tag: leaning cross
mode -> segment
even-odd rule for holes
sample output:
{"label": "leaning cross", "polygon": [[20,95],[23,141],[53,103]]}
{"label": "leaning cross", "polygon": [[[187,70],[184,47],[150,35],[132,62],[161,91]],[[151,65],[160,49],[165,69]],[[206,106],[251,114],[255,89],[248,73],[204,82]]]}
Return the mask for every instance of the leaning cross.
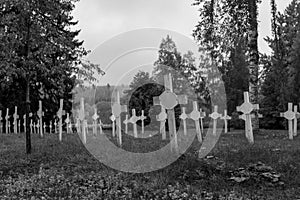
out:
{"label": "leaning cross", "polygon": [[259,109],[259,105],[257,104],[251,104],[249,98],[249,92],[244,92],[244,102],[242,105],[237,107],[237,111],[242,113],[245,114],[245,119],[246,117],[245,124],[245,130],[246,138],[248,139],[249,143],[253,144],[254,142],[253,132],[252,125],[251,117],[251,113],[253,110],[257,110]]}
{"label": "leaning cross", "polygon": [[186,113],[186,107],[182,107],[182,113],[179,118],[182,120],[183,124],[184,135],[187,136],[187,129],[186,120],[188,117],[188,115]]}
{"label": "leaning cross", "polygon": [[222,116],[222,115],[218,113],[218,107],[216,104],[214,107],[214,112],[210,114],[209,113],[209,117],[213,119],[213,135],[216,136],[217,124],[218,117],[219,118],[223,117]]}
{"label": "leaning cross", "polygon": [[138,137],[137,132],[137,126],[136,122],[140,120],[140,117],[137,117],[136,114],[136,110],[134,109],[132,109],[132,115],[130,119],[129,118],[129,122],[133,124],[133,129],[134,137],[136,138]]}
{"label": "leaning cross", "polygon": [[122,140],[121,123],[121,113],[123,112],[127,112],[127,106],[125,105],[121,105],[120,102],[120,95],[118,90],[116,93],[116,96],[114,104],[112,106],[112,114],[114,115],[116,123],[117,130],[115,131],[117,132],[119,141],[119,145],[122,145]]}
{"label": "leaning cross", "polygon": [[58,123],[59,127],[59,140],[61,143],[62,139],[62,127],[63,123],[62,120],[62,116],[65,115],[65,111],[63,109],[63,99],[60,99],[60,107],[57,113],[57,117],[59,118],[59,125]]}
{"label": "leaning cross", "polygon": [[5,124],[6,134],[8,134],[8,128],[9,124],[8,126],[10,116],[9,118],[9,109],[7,108],[5,119]]}
{"label": "leaning cross", "polygon": [[40,127],[40,136],[43,137],[43,129],[42,125],[43,123],[43,119],[42,119],[44,115],[44,112],[42,110],[42,102],[40,99],[39,104],[39,111],[38,109],[37,114],[39,118],[39,122],[41,126]]}
{"label": "leaning cross", "polygon": [[168,117],[164,107],[161,104],[161,110],[160,114],[156,116],[156,120],[160,122],[160,132],[162,135],[162,140],[166,140],[165,124],[166,122],[167,117]]}
{"label": "leaning cross", "polygon": [[202,135],[199,121],[200,117],[200,113],[198,109],[198,103],[199,102],[195,101],[193,103],[193,111],[189,114],[189,118],[193,120],[195,122],[196,130],[197,135],[198,139],[199,142],[202,143]]}
{"label": "leaning cross", "polygon": [[13,114],[14,122],[13,120],[14,128],[14,133],[17,134],[18,130],[17,130],[19,115],[17,113],[17,106],[15,106],[15,113]]}
{"label": "leaning cross", "polygon": [[225,108],[224,113],[224,115],[220,118],[224,120],[225,130],[225,131],[223,132],[228,133],[228,120],[229,120],[233,119],[227,114],[227,110]]}
{"label": "leaning cross", "polygon": [[172,77],[171,74],[164,76],[164,81],[165,91],[158,97],[154,97],[154,105],[162,105],[166,110],[167,108],[168,122],[169,132],[171,140],[171,151],[174,149],[177,154],[179,152],[178,145],[176,129],[175,113],[174,108],[179,104],[187,104],[187,97],[188,96],[184,95],[177,96],[173,91]]}
{"label": "leaning cross", "polygon": [[288,103],[288,111],[287,111],[284,113],[280,113],[280,116],[286,118],[288,120],[289,130],[289,139],[292,140],[293,140],[293,121],[296,117],[295,111],[294,113],[293,110],[293,105],[292,103]]}

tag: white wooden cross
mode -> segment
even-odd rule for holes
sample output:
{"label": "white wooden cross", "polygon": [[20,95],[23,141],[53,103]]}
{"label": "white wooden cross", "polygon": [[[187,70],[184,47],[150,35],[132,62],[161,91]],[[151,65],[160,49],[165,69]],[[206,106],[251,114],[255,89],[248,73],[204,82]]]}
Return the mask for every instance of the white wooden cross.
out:
{"label": "white wooden cross", "polygon": [[97,113],[97,109],[95,106],[94,110],[94,114],[92,118],[93,118],[93,133],[95,137],[97,134],[97,128],[98,124],[97,126],[97,121],[99,117],[99,115]]}
{"label": "white wooden cross", "polygon": [[36,133],[39,134],[40,134],[40,130],[39,127],[40,129],[40,124],[39,123],[41,122],[37,121],[35,128],[36,126]]}
{"label": "white wooden cross", "polygon": [[245,124],[245,130],[246,138],[248,139],[249,143],[253,144],[254,142],[253,131],[252,126],[251,113],[253,110],[257,110],[259,109],[259,105],[258,104],[254,104],[254,105],[250,103],[249,97],[249,93],[248,92],[244,92],[244,103],[240,106],[237,107],[237,111],[242,113],[245,114],[245,119],[246,117]]}
{"label": "white wooden cross", "polygon": [[178,147],[178,143],[176,129],[175,113],[174,108],[179,104],[187,104],[187,97],[186,95],[182,95],[178,96],[173,92],[173,87],[172,78],[171,74],[164,76],[164,81],[165,91],[158,97],[154,97],[154,105],[162,105],[166,110],[167,108],[168,122],[169,132],[171,140],[171,151],[175,150],[176,153],[180,152],[179,151]]}
{"label": "white wooden cross", "polygon": [[52,121],[48,122],[50,123],[49,126],[49,130],[50,128],[49,132],[51,135],[52,131],[52,126],[53,122]]}
{"label": "white wooden cross", "polygon": [[165,109],[161,104],[160,107],[161,105],[161,110],[160,114],[156,116],[156,120],[160,122],[160,134],[162,134],[162,140],[166,140],[165,124],[168,116]]}
{"label": "white wooden cross", "polygon": [[46,123],[44,121],[43,128],[43,132],[46,133]]}
{"label": "white wooden cross", "polygon": [[188,117],[188,115],[186,113],[186,107],[182,107],[182,112],[180,116],[181,121],[182,119],[183,125],[184,135],[187,136],[187,129],[186,120]]}
{"label": "white wooden cross", "polygon": [[116,136],[115,133],[116,135],[115,130],[115,125],[116,117],[113,115],[111,115],[110,119],[112,122],[112,136],[115,137]]}
{"label": "white wooden cross", "polygon": [[287,111],[284,113],[280,113],[280,116],[286,118],[288,120],[289,132],[289,139],[292,140],[293,140],[293,121],[296,117],[296,113],[294,112],[293,111],[293,105],[292,103],[288,103],[288,111]]}
{"label": "white wooden cross", "polygon": [[146,133],[145,132],[144,127],[144,121],[146,118],[144,115],[144,110],[142,110],[141,113],[140,119],[142,123],[141,126],[142,124],[142,134]]}
{"label": "white wooden cross", "polygon": [[70,132],[70,124],[71,126],[70,121],[69,113],[67,113],[67,116],[65,120],[66,125],[67,129],[67,134],[71,133]]}
{"label": "white wooden cross", "polygon": [[18,120],[18,128],[17,133],[21,133],[21,130],[20,132],[21,128],[21,122],[22,121]]}
{"label": "white wooden cross", "polygon": [[297,125],[297,119],[300,117],[300,113],[298,111],[298,106],[296,105],[294,105],[294,111],[295,115],[294,124],[294,135],[292,136],[296,137],[297,135],[297,127],[298,123]]}
{"label": "white wooden cross", "polygon": [[19,116],[17,112],[17,106],[15,106],[15,113],[13,115],[13,119],[14,119],[13,123],[14,127],[14,132],[16,135],[18,131],[17,130]]}
{"label": "white wooden cross", "polygon": [[130,119],[129,118],[129,122],[133,124],[133,129],[134,137],[136,138],[138,137],[137,130],[137,126],[136,122],[140,120],[140,117],[137,117],[136,114],[136,110],[134,109],[132,109],[132,115]]}
{"label": "white wooden cross", "polygon": [[57,133],[57,122],[54,118],[54,133]]}
{"label": "white wooden cross", "polygon": [[2,110],[0,110],[0,135],[3,131],[3,126],[2,119],[3,121],[2,114]]}
{"label": "white wooden cross", "polygon": [[62,124],[63,126],[62,116],[65,115],[65,111],[63,109],[63,99],[60,99],[60,107],[57,113],[57,117],[59,118],[59,125],[58,123],[59,127],[59,140],[61,143],[62,139]]}
{"label": "white wooden cross", "polygon": [[99,123],[100,134],[103,134],[103,131],[102,126],[103,124],[100,118]]}
{"label": "white wooden cross", "polygon": [[11,131],[11,123],[12,122],[8,121],[8,132],[10,135]]}
{"label": "white wooden cross", "polygon": [[34,120],[30,119],[30,134],[33,134],[33,121]]}
{"label": "white wooden cross", "polygon": [[121,113],[123,112],[127,112],[127,106],[125,105],[121,105],[120,100],[120,96],[119,91],[116,91],[116,96],[115,101],[112,106],[112,113],[115,118],[116,124],[116,129],[117,127],[116,133],[117,131],[118,137],[119,145],[122,145],[122,140],[121,123]]}
{"label": "white wooden cross", "polygon": [[125,125],[125,134],[128,134],[128,122],[129,124],[128,114],[126,114],[125,120],[123,122]]}
{"label": "white wooden cross", "polygon": [[217,126],[217,122],[218,118],[220,118],[223,116],[219,113],[218,112],[218,107],[216,104],[214,107],[214,112],[210,114],[209,113],[209,117],[213,119],[213,135],[216,136]]}
{"label": "white wooden cross", "polygon": [[40,135],[42,138],[43,136],[43,129],[42,124],[43,126],[43,120],[44,112],[42,110],[42,102],[40,99],[39,104],[39,111],[38,109],[37,114],[39,118],[40,130],[39,129]]}
{"label": "white wooden cross", "polygon": [[9,117],[10,119],[9,113],[9,109],[7,108],[5,119],[5,125],[6,129],[5,127],[6,131],[5,131],[7,135],[9,132],[9,127],[8,129],[9,125]]}
{"label": "white wooden cross", "polygon": [[202,143],[202,136],[201,129],[199,121],[200,117],[200,113],[198,107],[198,103],[199,102],[195,101],[193,103],[193,111],[189,114],[189,118],[193,120],[195,122],[196,130],[197,135],[198,139],[199,142]]}
{"label": "white wooden cross", "polygon": [[203,120],[206,116],[206,113],[202,111],[201,107],[200,110],[200,117],[201,129],[202,133],[204,133],[204,129]]}
{"label": "white wooden cross", "polygon": [[78,117],[80,118],[78,118],[80,121],[82,125],[81,131],[82,133],[83,142],[85,145],[87,141],[86,138],[86,130],[84,121],[85,119],[85,115],[84,102],[84,98],[81,98],[80,105],[79,115]]}
{"label": "white wooden cross", "polygon": [[24,132],[26,132],[26,115],[27,114],[23,115],[23,122]]}
{"label": "white wooden cross", "polygon": [[225,130],[225,131],[223,132],[228,133],[228,120],[229,120],[233,119],[227,114],[227,110],[225,108],[224,113],[224,115],[220,118],[224,120]]}

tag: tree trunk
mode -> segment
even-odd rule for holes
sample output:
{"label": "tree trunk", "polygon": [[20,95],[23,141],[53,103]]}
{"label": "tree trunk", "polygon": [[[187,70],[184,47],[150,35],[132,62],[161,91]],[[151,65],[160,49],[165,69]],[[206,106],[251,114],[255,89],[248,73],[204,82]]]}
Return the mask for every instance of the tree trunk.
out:
{"label": "tree trunk", "polygon": [[[258,67],[259,62],[258,41],[258,23],[257,19],[258,15],[257,6],[257,0],[248,0],[249,16],[249,23],[250,27],[249,36],[248,46],[249,50],[249,91],[250,99],[251,103],[256,104],[258,103],[258,85],[259,65]],[[259,130],[259,124],[258,111],[256,111],[252,122],[253,128],[253,130],[256,134]]]}
{"label": "tree trunk", "polygon": [[31,143],[30,126],[30,121],[29,117],[30,109],[30,82],[31,81],[27,80],[26,91],[26,131],[25,129],[26,137],[26,152],[27,154],[31,154]]}

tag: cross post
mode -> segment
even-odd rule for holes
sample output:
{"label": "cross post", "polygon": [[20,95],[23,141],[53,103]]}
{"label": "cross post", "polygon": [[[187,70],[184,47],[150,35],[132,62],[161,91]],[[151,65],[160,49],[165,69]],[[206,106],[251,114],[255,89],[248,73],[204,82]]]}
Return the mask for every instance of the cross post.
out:
{"label": "cross post", "polygon": [[13,120],[14,128],[14,132],[16,135],[18,131],[17,130],[19,115],[17,113],[17,106],[15,106],[15,112],[13,116],[14,122]]}
{"label": "cross post", "polygon": [[179,153],[177,136],[176,129],[175,112],[174,108],[179,104],[187,104],[187,97],[186,95],[182,95],[178,96],[173,92],[173,87],[172,78],[171,74],[169,74],[164,76],[164,81],[165,91],[158,97],[154,97],[155,99],[159,98],[159,100],[154,100],[154,102],[158,102],[161,103],[156,105],[162,105],[167,111],[169,132],[171,141],[171,151],[173,151],[173,150],[177,153]]}
{"label": "cross post", "polygon": [[220,117],[221,118],[222,115],[219,113],[218,112],[218,107],[216,104],[214,107],[214,112],[209,115],[209,117],[213,119],[213,135],[216,136],[217,125],[217,121]]}
{"label": "cross post", "polygon": [[65,115],[65,111],[63,109],[63,99],[60,99],[60,107],[57,113],[57,117],[59,118],[59,125],[58,123],[59,127],[59,140],[61,143],[62,139],[62,124],[63,126],[62,116]]}
{"label": "cross post", "polygon": [[144,121],[146,118],[144,115],[144,110],[140,111],[142,112],[140,118],[140,119],[142,123],[141,126],[142,124],[142,134],[146,133],[145,132],[144,127]]}
{"label": "cross post", "polygon": [[181,121],[182,119],[183,125],[184,136],[187,136],[187,129],[186,120],[188,117],[188,115],[186,113],[186,107],[182,107],[182,112],[180,116]]}
{"label": "cross post", "polygon": [[7,135],[8,133],[9,129],[8,131],[9,123],[9,117],[10,119],[9,114],[9,109],[7,108],[5,119],[5,129],[7,131],[5,131]]}
{"label": "cross post", "polygon": [[233,119],[229,116],[228,116],[227,112],[226,108],[224,111],[224,115],[220,118],[224,120],[225,130],[225,131],[223,132],[228,133],[228,120],[229,120]]}
{"label": "cross post", "polygon": [[162,135],[162,140],[166,140],[165,124],[166,122],[167,117],[168,117],[165,109],[160,103],[156,104],[155,103],[154,101],[154,105],[159,105],[161,106],[161,110],[160,114],[156,116],[156,120],[160,122],[160,132]]}
{"label": "cross post", "polygon": [[81,98],[80,103],[79,118],[78,118],[80,121],[82,125],[81,127],[82,127],[81,129],[83,142],[85,145],[87,141],[86,138],[86,130],[84,121],[85,119],[85,115],[84,102],[84,98]]}
{"label": "cross post", "polygon": [[242,113],[245,114],[246,119],[245,122],[245,131],[246,137],[251,145],[252,144],[254,143],[253,131],[252,127],[251,112],[254,110],[259,110],[259,105],[257,104],[251,104],[250,101],[249,96],[249,92],[244,92],[244,103],[240,106],[237,107],[237,111]]}
{"label": "cross post", "polygon": [[93,133],[95,137],[97,134],[97,121],[99,117],[98,113],[97,115],[97,109],[95,105],[94,111],[94,115],[92,116],[93,120]]}
{"label": "cross post", "polygon": [[39,109],[37,113],[37,114],[39,118],[39,122],[41,126],[40,127],[40,136],[43,137],[43,126],[42,128],[43,120],[44,112],[42,110],[42,102],[40,99],[39,104]]}
{"label": "cross post", "polygon": [[133,124],[133,133],[135,138],[139,137],[138,136],[137,131],[137,126],[136,122],[140,120],[140,117],[137,117],[136,114],[136,110],[134,109],[132,109],[132,115],[130,119],[129,118],[129,122]]}
{"label": "cross post", "polygon": [[296,117],[295,111],[294,113],[293,110],[293,105],[292,103],[288,103],[288,111],[287,111],[284,113],[280,113],[280,116],[286,118],[288,120],[289,138],[291,140],[293,140],[293,121]]}
{"label": "cross post", "polygon": [[201,129],[199,121],[200,117],[200,113],[198,107],[198,103],[199,102],[195,101],[193,103],[193,111],[189,114],[189,118],[193,120],[195,122],[197,137],[199,142],[202,143],[203,139],[202,141],[202,136]]}
{"label": "cross post", "polygon": [[122,140],[121,123],[121,113],[123,112],[127,112],[127,106],[125,105],[121,105],[120,100],[120,94],[118,90],[116,93],[116,96],[114,104],[113,102],[112,109],[112,113],[115,117],[116,125],[117,130],[116,131],[118,135],[119,145],[122,145]]}

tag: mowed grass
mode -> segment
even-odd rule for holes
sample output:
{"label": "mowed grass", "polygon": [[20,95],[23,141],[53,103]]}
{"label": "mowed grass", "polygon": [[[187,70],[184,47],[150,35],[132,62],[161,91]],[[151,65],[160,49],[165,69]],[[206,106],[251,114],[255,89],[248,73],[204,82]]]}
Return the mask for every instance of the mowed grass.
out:
{"label": "mowed grass", "polygon": [[[117,171],[106,166],[94,158],[86,149],[82,143],[79,136],[75,134],[64,135],[63,142],[58,142],[58,135],[47,133],[43,139],[36,135],[32,135],[33,152],[30,156],[25,154],[25,134],[17,135],[0,135],[0,199],[294,199],[300,199],[300,137],[296,137],[293,141],[287,140],[287,131],[261,130],[260,134],[255,136],[255,145],[249,145],[246,140],[243,131],[234,131],[228,134],[222,134],[216,145],[207,157],[199,159],[197,152],[201,146],[196,139],[186,153],[180,157],[177,161],[162,169],[154,172],[136,174]],[[261,162],[273,168],[277,173],[281,175],[280,180],[284,185],[270,185],[258,180],[250,180],[239,183],[231,180],[231,171],[250,166],[248,165]],[[135,139],[130,136],[124,136],[123,148],[135,152],[146,152],[164,146],[167,142],[161,142],[161,135],[156,135],[149,139]],[[112,141],[117,142],[112,137]],[[88,139],[93,138],[89,135]]]}

